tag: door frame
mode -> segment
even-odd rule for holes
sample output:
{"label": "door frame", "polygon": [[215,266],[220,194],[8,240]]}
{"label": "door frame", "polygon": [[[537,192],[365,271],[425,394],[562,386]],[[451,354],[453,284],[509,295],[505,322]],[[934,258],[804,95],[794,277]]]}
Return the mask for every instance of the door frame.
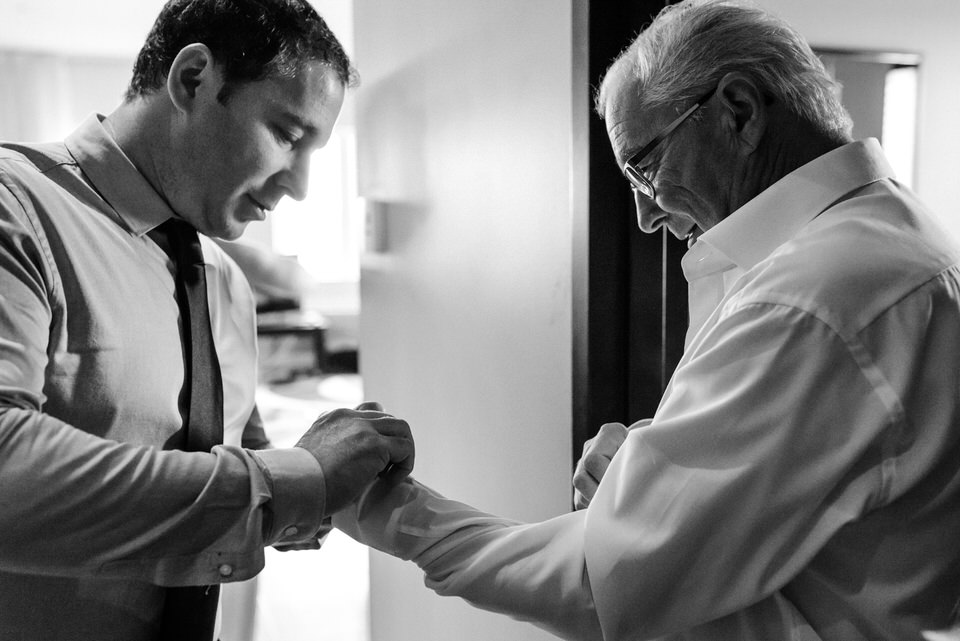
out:
{"label": "door frame", "polygon": [[[586,151],[575,155],[574,180],[575,200],[574,216],[572,309],[573,325],[573,466],[579,460],[583,445],[606,422],[628,423],[654,414],[669,377],[682,353],[687,317],[686,285],[678,266],[685,247],[666,232],[645,235],[638,229],[632,191],[613,159],[604,123],[592,110],[593,93],[607,67],[645,25],[668,3],[663,0],[644,0],[627,3],[582,2],[584,15],[574,20],[576,43],[585,51],[583,68],[575,69],[575,86],[585,87],[584,93],[575,96],[574,116],[583,120],[574,128],[575,143],[582,142]],[[576,26],[586,21],[585,29]]]}

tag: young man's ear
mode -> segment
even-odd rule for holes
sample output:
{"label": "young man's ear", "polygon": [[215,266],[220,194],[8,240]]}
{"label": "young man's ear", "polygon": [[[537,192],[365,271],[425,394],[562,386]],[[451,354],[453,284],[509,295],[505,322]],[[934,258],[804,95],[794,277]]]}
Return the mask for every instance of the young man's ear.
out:
{"label": "young man's ear", "polygon": [[730,135],[746,153],[750,153],[756,149],[763,137],[769,120],[768,105],[762,93],[753,80],[744,74],[737,72],[732,72],[725,75],[720,81],[717,88],[718,102],[723,110],[721,119],[727,127]]}
{"label": "young man's ear", "polygon": [[215,99],[222,84],[221,74],[216,67],[212,53],[208,47],[201,43],[194,43],[183,48],[174,59],[166,80],[167,90],[173,104],[180,112],[191,112],[199,98],[210,97]]}

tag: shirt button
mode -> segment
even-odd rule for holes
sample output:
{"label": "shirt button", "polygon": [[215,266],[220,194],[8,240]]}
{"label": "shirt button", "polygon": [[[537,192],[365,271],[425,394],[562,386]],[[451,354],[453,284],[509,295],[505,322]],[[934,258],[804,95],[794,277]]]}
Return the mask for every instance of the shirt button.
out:
{"label": "shirt button", "polygon": [[299,531],[297,527],[295,526],[290,526],[284,530],[284,535],[288,537],[296,535]]}
{"label": "shirt button", "polygon": [[224,577],[228,577],[232,575],[233,569],[231,565],[227,564],[221,564],[218,569],[219,574]]}

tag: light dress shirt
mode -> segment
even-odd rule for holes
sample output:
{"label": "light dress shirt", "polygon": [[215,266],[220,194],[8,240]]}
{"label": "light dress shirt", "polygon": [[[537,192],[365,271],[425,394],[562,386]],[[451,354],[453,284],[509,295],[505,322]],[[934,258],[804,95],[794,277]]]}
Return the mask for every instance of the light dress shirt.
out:
{"label": "light dress shirt", "polygon": [[0,640],[154,640],[165,586],[244,580],[264,567],[263,546],[306,538],[320,528],[324,507],[324,477],[314,456],[300,448],[254,452],[238,447],[253,406],[256,380],[256,351],[253,297],[239,269],[213,242],[202,236],[212,329],[222,371],[225,444],[208,453],[163,451],[164,442],[182,427],[177,401],[185,377],[172,262],[147,232],[175,214],[118,147],[94,115],[62,144],[0,144]]}
{"label": "light dress shirt", "polygon": [[931,641],[960,636],[960,274],[958,249],[907,189],[895,181],[875,139],[845,145],[790,173],[703,235],[684,262],[690,277],[700,256],[706,291],[714,292],[716,304],[700,308],[687,347],[651,423],[629,431],[588,508],[533,525],[508,521],[457,503],[412,480],[393,486],[381,481],[371,487],[357,506],[335,516],[334,524],[362,542],[420,565],[432,589],[535,624],[567,639],[741,641]]}

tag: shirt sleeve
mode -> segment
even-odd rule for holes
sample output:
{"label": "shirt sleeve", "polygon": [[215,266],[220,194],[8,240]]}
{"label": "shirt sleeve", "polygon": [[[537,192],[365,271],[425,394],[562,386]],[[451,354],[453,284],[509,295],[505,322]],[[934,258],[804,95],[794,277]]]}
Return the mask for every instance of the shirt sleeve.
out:
{"label": "shirt sleeve", "polygon": [[730,315],[678,370],[653,423],[633,430],[611,464],[589,508],[536,524],[517,524],[464,506],[412,481],[394,486],[378,481],[356,507],[334,516],[334,525],[360,541],[400,558],[412,560],[425,571],[427,585],[441,594],[461,596],[477,606],[532,622],[563,638],[619,640],[653,638],[687,632],[690,638],[818,638],[779,590],[802,569],[833,534],[880,498],[880,434],[890,426],[889,408],[875,392],[859,350],[824,321],[788,306],[752,305]]}
{"label": "shirt sleeve", "polygon": [[695,627],[746,608],[774,594],[801,571],[837,531],[883,499],[882,459],[889,454],[884,444],[894,432],[898,415],[891,399],[878,392],[880,378],[864,348],[825,318],[785,305],[754,302],[727,313],[680,364],[651,425],[631,432],[610,466],[588,510],[586,526],[586,562],[603,630],[612,639],[649,638]]}
{"label": "shirt sleeve", "polygon": [[488,514],[447,498],[410,478],[397,484],[386,481],[376,482],[354,506],[334,515],[333,525],[357,540],[384,552],[416,563],[425,573],[427,586],[442,595],[463,597],[474,606],[532,623],[562,638],[590,641],[603,639],[597,619],[583,557],[583,512],[570,513],[540,523],[525,524]]}
{"label": "shirt sleeve", "polygon": [[32,241],[31,223],[8,184],[0,184],[0,517],[0,570],[20,573],[137,579],[163,585],[201,584],[249,578],[263,567],[263,547],[287,538],[297,540],[321,527],[324,507],[324,478],[316,459],[304,449],[275,450],[256,455],[239,447],[221,446],[208,453],[169,451],[112,441],[91,435],[41,411],[52,311],[46,294],[52,276],[42,247]]}

